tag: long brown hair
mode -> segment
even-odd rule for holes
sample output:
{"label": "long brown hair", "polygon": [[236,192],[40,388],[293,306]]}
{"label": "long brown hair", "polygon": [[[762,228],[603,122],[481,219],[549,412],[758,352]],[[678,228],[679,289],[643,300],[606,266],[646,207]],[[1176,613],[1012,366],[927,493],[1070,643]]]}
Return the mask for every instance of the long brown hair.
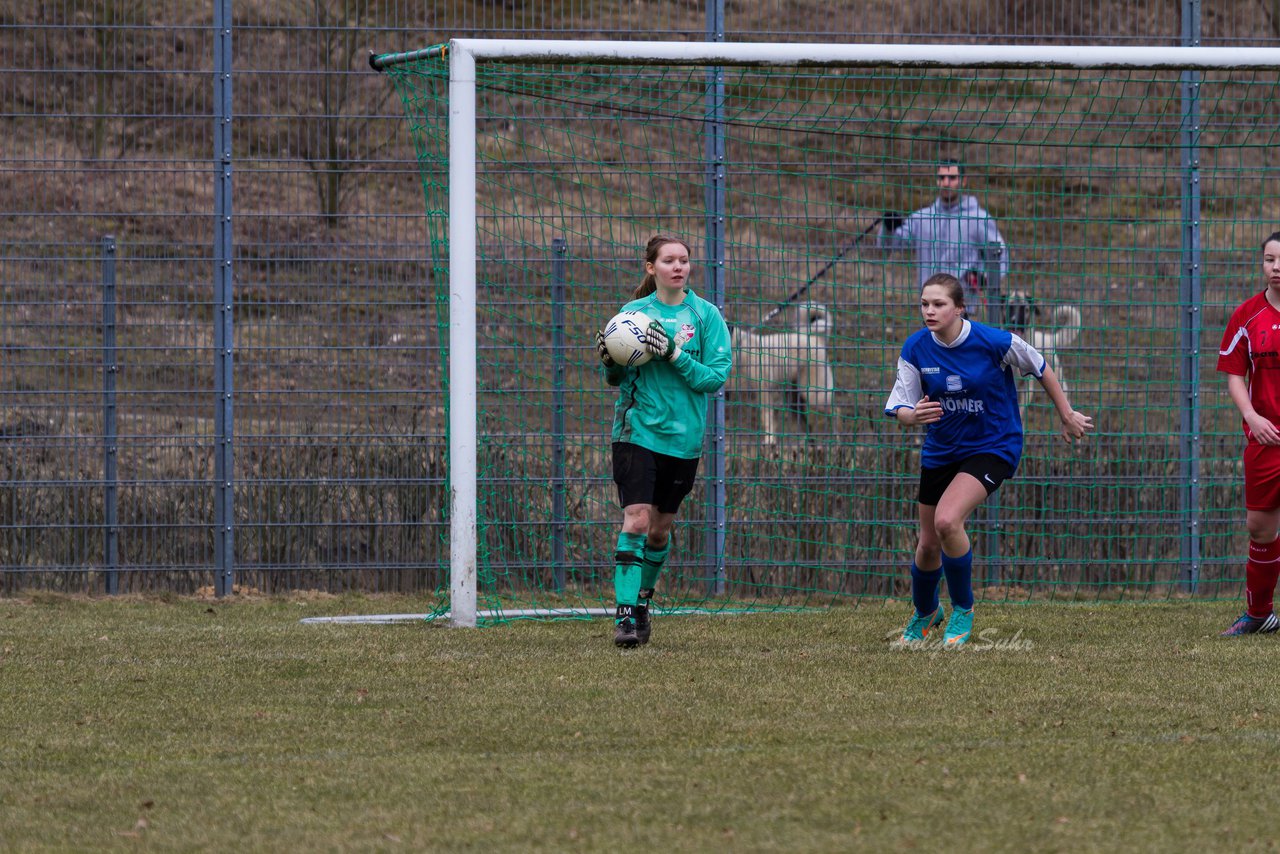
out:
{"label": "long brown hair", "polygon": [[[661,246],[671,243],[677,243],[683,246],[688,254],[692,254],[689,244],[682,238],[666,234],[659,234],[653,236],[648,242],[645,254],[645,260],[647,264],[656,263]],[[632,294],[632,299],[639,299],[654,293],[656,289],[656,279],[654,275],[646,272],[645,276]]]}

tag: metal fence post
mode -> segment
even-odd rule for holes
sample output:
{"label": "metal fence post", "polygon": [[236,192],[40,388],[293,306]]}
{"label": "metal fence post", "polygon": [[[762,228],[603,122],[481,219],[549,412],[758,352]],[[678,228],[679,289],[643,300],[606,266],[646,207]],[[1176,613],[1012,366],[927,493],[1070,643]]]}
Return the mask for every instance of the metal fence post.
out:
{"label": "metal fence post", "polygon": [[104,478],[104,560],[104,589],[107,596],[119,593],[118,560],[118,438],[116,385],[118,371],[116,333],[116,244],[114,236],[108,235],[102,238],[102,327]]}
{"label": "metal fence post", "polygon": [[[991,240],[981,248],[985,280],[984,292],[985,302],[985,323],[998,327],[1004,323],[1003,311],[1004,305],[1002,278],[1001,274],[1003,247],[1000,243]],[[987,527],[985,539],[987,559],[986,587],[1001,584],[1004,574],[1004,562],[1002,556],[1002,545],[1003,523],[1001,517],[1001,495],[997,492],[990,496],[983,506],[982,515]]]}
{"label": "metal fence post", "polygon": [[214,266],[214,366],[216,395],[215,416],[215,595],[221,597],[232,593],[234,584],[233,393],[233,311],[232,150],[232,0],[216,0],[214,28],[214,103],[215,117],[214,140],[215,189]]}
{"label": "metal fence post", "polygon": [[[1201,555],[1200,506],[1200,382],[1199,345],[1202,328],[1201,300],[1202,294],[1199,159],[1200,116],[1199,105],[1200,72],[1187,70],[1181,73],[1182,116],[1180,133],[1182,174],[1180,303],[1183,308],[1180,341],[1180,377],[1182,393],[1180,436],[1181,481],[1180,510],[1183,526],[1180,549],[1183,582],[1187,590],[1194,593],[1199,580]],[[1200,44],[1201,0],[1182,0],[1182,45],[1194,47]]]}
{"label": "metal fence post", "polygon": [[552,354],[554,367],[553,380],[552,539],[553,582],[556,593],[563,592],[565,585],[565,560],[567,523],[565,469],[566,435],[565,417],[566,345],[565,316],[565,298],[567,241],[561,237],[552,240],[551,288],[553,337]]}
{"label": "metal fence post", "polygon": [[[725,300],[725,234],[727,201],[726,186],[725,84],[723,67],[712,67],[707,71],[705,132],[706,138],[706,162],[705,217],[707,239],[708,299],[723,311]],[[726,583],[725,549],[727,520],[725,397],[723,387],[713,395],[711,403],[711,437],[707,466],[710,476],[707,489],[708,519],[706,530],[706,562],[708,595],[724,595]],[[709,0],[707,10],[707,42],[724,41],[724,0]]]}

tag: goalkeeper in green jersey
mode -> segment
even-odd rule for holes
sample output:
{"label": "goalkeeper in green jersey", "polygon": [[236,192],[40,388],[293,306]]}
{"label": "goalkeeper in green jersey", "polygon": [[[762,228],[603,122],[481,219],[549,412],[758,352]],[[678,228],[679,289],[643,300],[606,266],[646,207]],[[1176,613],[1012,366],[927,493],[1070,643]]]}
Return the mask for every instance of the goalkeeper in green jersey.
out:
{"label": "goalkeeper in green jersey", "polygon": [[701,456],[709,396],[724,386],[731,368],[730,333],[718,308],[689,290],[690,248],[683,239],[659,234],[647,242],[644,278],[623,311],[641,311],[651,319],[644,341],[653,358],[640,366],[628,367],[616,364],[606,350],[601,332],[595,337],[609,385],[620,387],[612,429],[613,474],[623,511],[622,529],[617,538],[614,581],[616,602],[615,644],[626,649],[649,642],[651,630],[649,604],[669,550],[671,532],[679,506],[692,489]]}

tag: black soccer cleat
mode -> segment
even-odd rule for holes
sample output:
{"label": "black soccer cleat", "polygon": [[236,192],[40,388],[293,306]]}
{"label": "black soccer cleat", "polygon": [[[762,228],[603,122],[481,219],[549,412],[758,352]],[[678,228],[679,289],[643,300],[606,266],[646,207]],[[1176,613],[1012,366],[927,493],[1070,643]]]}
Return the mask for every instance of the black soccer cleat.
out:
{"label": "black soccer cleat", "polygon": [[633,606],[627,605],[617,605],[614,642],[616,646],[623,648],[634,648],[640,643],[636,630]]}
{"label": "black soccer cleat", "polygon": [[634,619],[635,633],[639,644],[643,645],[649,642],[651,634],[651,627],[650,610],[648,604],[638,604],[634,610]]}

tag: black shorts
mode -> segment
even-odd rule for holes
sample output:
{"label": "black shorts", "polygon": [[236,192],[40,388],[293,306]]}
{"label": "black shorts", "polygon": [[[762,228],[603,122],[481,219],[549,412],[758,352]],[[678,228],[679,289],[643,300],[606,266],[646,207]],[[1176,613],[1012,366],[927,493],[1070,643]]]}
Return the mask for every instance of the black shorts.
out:
{"label": "black shorts", "polygon": [[613,474],[622,507],[638,504],[654,505],[662,513],[676,513],[683,499],[692,491],[700,460],[679,458],[657,453],[631,443],[615,442],[612,446]]}
{"label": "black shorts", "polygon": [[934,468],[923,468],[920,476],[918,502],[928,506],[936,506],[947,488],[958,473],[964,472],[973,476],[984,486],[988,495],[992,493],[1007,479],[1013,475],[1014,469],[1005,459],[993,454],[979,454],[954,463]]}

